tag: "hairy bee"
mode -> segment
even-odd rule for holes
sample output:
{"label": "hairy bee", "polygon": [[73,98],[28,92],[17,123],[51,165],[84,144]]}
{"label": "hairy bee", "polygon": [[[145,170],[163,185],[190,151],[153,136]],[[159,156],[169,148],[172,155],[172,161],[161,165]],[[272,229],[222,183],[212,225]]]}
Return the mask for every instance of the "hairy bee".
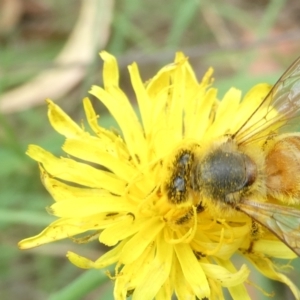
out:
{"label": "hairy bee", "polygon": [[[295,132],[300,125],[300,58],[298,58],[282,76],[267,95],[239,128],[236,132],[228,134],[210,142],[209,147],[201,148],[201,141],[189,149],[183,149],[178,152],[173,163],[173,170],[166,186],[167,195],[170,202],[177,204],[183,203],[187,200],[190,193],[198,193],[198,200],[204,207],[214,205],[222,210],[243,212],[272,232],[300,257],[300,210],[292,206],[300,205],[300,133]],[[192,204],[197,206],[197,202]]]}

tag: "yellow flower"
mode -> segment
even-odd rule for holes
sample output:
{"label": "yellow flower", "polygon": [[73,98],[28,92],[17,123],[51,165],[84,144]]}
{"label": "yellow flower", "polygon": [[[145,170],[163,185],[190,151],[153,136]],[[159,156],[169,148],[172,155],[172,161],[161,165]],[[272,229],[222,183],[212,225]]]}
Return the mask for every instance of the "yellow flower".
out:
{"label": "yellow flower", "polygon": [[[79,240],[86,241],[98,238],[100,243],[114,247],[94,262],[71,252],[67,255],[70,261],[81,268],[104,268],[115,263],[115,275],[108,275],[115,280],[114,299],[125,299],[127,295],[132,294],[133,299],[171,299],[173,293],[180,299],[223,299],[222,288],[227,288],[233,299],[250,299],[245,286],[250,272],[247,263],[251,263],[266,277],[283,282],[289,286],[296,298],[300,298],[299,290],[286,276],[279,272],[272,258],[291,259],[297,257],[289,248],[245,214],[231,208],[225,209],[199,191],[190,177],[191,167],[199,156],[211,149],[213,140],[221,140],[241,127],[270,89],[266,84],[257,85],[241,100],[241,91],[231,88],[221,101],[217,101],[217,90],[211,87],[213,69],[209,69],[199,84],[188,61],[182,53],[177,53],[175,62],[164,67],[150,80],[145,84],[141,80],[136,63],[129,66],[129,72],[138,103],[138,117],[126,95],[120,90],[118,67],[115,58],[103,51],[100,55],[104,61],[104,88],[94,86],[91,91],[108,109],[120,127],[120,133],[107,130],[98,125],[98,118],[88,98],[84,99],[84,109],[92,134],[72,121],[59,107],[49,100],[49,119],[54,129],[67,138],[63,150],[69,155],[59,158],[36,145],[30,145],[27,154],[39,163],[43,183],[55,201],[48,211],[59,218],[38,235],[19,242],[19,248],[26,249],[90,231],[95,232]],[[238,268],[232,263],[232,256],[236,253],[246,257],[245,263]],[[257,145],[262,142],[258,138]]]}

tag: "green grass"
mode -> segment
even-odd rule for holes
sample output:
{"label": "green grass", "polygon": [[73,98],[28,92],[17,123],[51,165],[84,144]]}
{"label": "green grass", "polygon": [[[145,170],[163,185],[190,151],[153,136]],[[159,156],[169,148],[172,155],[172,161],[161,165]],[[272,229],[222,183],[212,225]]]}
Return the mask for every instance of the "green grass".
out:
{"label": "green grass", "polygon": [[[210,65],[215,68],[216,85],[221,98],[229,87],[234,86],[245,92],[253,85],[260,82],[275,83],[282,72],[297,55],[298,48],[288,57],[274,43],[268,47],[267,41],[278,24],[281,14],[289,9],[287,0],[263,2],[257,1],[252,6],[241,1],[238,6],[235,1],[198,1],[194,0],[154,1],[116,1],[110,37],[106,49],[119,57],[121,68],[121,85],[127,93],[132,94],[125,65],[134,60],[138,61],[145,82],[163,65],[172,61],[175,51],[182,50],[190,55],[199,79]],[[58,155],[62,154],[61,146],[64,140],[49,126],[46,114],[46,105],[28,110],[6,115],[0,114],[0,201],[0,287],[2,299],[48,299],[52,300],[81,299],[96,299],[107,300],[112,299],[112,285],[102,271],[87,271],[78,269],[69,263],[65,256],[66,250],[83,249],[87,254],[98,250],[99,246],[96,242],[78,247],[69,240],[58,242],[56,246],[44,246],[36,250],[21,251],[16,248],[19,240],[36,234],[54,219],[46,213],[45,207],[51,205],[52,201],[40,182],[37,165],[26,156],[25,152],[28,144],[37,144]],[[74,1],[45,1],[52,9],[52,13],[47,16],[50,28],[54,30],[49,36],[37,34],[28,39],[20,26],[0,43],[0,95],[9,89],[24,83],[41,71],[47,69],[65,42],[78,14],[78,0],[74,6]],[[100,71],[100,60],[95,53],[95,62],[89,69],[89,73],[85,81],[64,99],[60,99],[60,104],[79,124],[83,118],[82,98],[86,95],[91,84],[101,84]],[[218,30],[210,27],[203,17],[208,9],[214,13],[214,17],[226,25],[232,38],[236,43],[222,47],[219,42],[225,37]],[[271,73],[264,73],[263,68],[258,76],[249,73],[250,66],[262,55],[268,51],[268,56],[278,62],[278,69]],[[250,43],[250,46],[238,47],[244,39],[241,32],[250,32],[255,38],[261,40],[262,44]],[[259,283],[266,291],[283,290],[275,283],[260,277]],[[100,123],[108,128],[116,126],[100,105],[95,104],[103,116]],[[300,263],[298,258],[295,264],[295,270],[291,275],[296,283],[299,276]],[[256,299],[268,299],[259,292],[254,290]],[[282,299],[279,295],[272,299]]]}

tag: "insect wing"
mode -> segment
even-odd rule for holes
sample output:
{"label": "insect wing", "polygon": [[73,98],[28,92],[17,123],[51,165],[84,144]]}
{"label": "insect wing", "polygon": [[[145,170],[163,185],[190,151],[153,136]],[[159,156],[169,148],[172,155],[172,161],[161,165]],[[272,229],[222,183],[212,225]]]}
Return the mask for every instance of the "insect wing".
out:
{"label": "insect wing", "polygon": [[282,241],[292,250],[300,257],[300,210],[290,207],[267,203],[260,203],[252,201],[246,200],[242,200],[238,205],[238,209],[246,214],[268,229],[278,237]]}
{"label": "insect wing", "polygon": [[248,118],[245,122],[233,136],[237,140],[239,144],[248,143],[257,137],[263,132],[267,135],[273,131],[275,131],[280,128],[281,132],[289,132],[294,125],[299,127],[300,107],[300,56],[280,78],[260,104]]}

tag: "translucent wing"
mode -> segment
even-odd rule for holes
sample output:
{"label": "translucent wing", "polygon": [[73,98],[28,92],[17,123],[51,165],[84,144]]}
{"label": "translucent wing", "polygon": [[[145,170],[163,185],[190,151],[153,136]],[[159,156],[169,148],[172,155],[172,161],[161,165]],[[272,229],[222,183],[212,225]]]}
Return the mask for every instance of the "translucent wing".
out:
{"label": "translucent wing", "polygon": [[237,140],[238,144],[243,144],[248,143],[259,136],[263,132],[265,136],[275,130],[280,129],[281,132],[285,132],[290,131],[292,126],[300,126],[299,118],[300,116],[300,56],[280,78],[268,94],[241,127],[232,137]]}
{"label": "translucent wing", "polygon": [[273,233],[292,250],[300,257],[300,210],[290,207],[267,203],[260,203],[248,200],[243,200],[238,204],[237,209],[245,213],[252,218],[262,225],[267,228]]}

